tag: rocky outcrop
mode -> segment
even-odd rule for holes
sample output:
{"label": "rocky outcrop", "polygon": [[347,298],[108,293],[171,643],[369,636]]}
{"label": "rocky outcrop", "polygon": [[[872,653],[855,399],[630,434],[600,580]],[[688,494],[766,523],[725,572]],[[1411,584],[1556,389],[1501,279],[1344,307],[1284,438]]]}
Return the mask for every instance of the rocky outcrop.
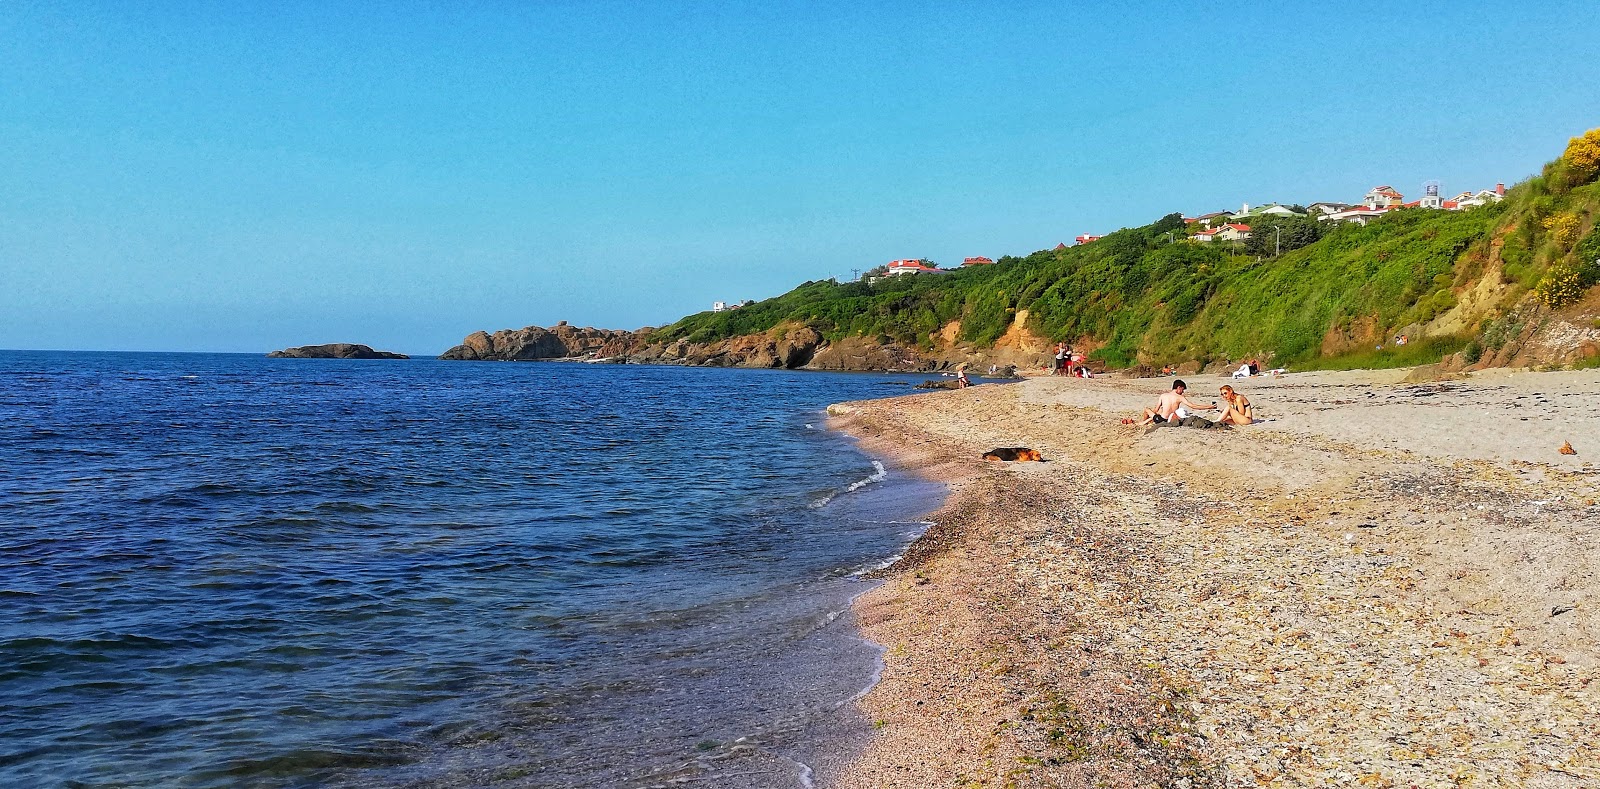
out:
{"label": "rocky outcrop", "polygon": [[629,357],[629,362],[644,363],[677,364],[700,366],[772,368],[794,369],[809,366],[818,350],[825,345],[823,338],[813,329],[799,324],[785,324],[761,334],[746,335],[708,343],[691,343],[682,338],[673,342],[647,346]]}
{"label": "rocky outcrop", "polygon": [[490,334],[481,330],[465,338],[462,343],[441,354],[440,359],[459,360],[531,361],[538,360],[624,357],[639,351],[644,345],[644,339],[652,330],[648,328],[633,331],[572,327],[564,321],[550,328],[531,326],[520,329],[505,329]]}
{"label": "rocky outcrop", "polygon": [[340,359],[409,359],[410,357],[404,354],[375,350],[366,345],[345,343],[326,344],[295,347],[274,351],[267,354],[267,358],[317,358]]}
{"label": "rocky outcrop", "polygon": [[575,359],[621,361],[637,364],[855,371],[931,372],[949,370],[965,362],[973,374],[983,374],[990,369],[1015,371],[1016,367],[1036,368],[1048,358],[1032,348],[1036,343],[1015,342],[1011,348],[977,349],[955,344],[922,350],[883,338],[849,337],[831,343],[812,327],[790,321],[760,333],[698,343],[682,338],[667,342],[647,342],[654,329],[627,331],[572,327],[564,323],[549,328],[535,327],[475,333],[441,355],[440,359],[522,361]]}

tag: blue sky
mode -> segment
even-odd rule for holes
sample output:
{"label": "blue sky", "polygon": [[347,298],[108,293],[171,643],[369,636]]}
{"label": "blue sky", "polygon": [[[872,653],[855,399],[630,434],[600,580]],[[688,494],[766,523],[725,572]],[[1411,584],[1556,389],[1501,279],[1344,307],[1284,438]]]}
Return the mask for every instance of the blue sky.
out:
{"label": "blue sky", "polygon": [[639,2],[155,4],[5,2],[0,19],[0,348],[248,351],[343,340],[414,353],[437,353],[473,330],[558,322],[622,328],[664,324],[719,300],[772,297],[800,283],[911,256],[953,265],[966,255],[1026,254],[1081,234],[1146,223],[1168,212],[1199,213],[1249,202],[1354,201],[1379,182],[1413,195],[1428,178],[1452,192],[1519,181],[1559,154],[1568,137],[1600,124],[1600,50],[1592,31],[1593,3],[1335,5],[1028,3]]}

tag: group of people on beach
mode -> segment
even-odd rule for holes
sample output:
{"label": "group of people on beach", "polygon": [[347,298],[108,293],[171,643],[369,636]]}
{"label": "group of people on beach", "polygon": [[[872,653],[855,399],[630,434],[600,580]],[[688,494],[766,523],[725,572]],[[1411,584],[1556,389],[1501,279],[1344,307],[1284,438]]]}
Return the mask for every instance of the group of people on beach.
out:
{"label": "group of people on beach", "polygon": [[[1204,427],[1251,425],[1254,421],[1254,409],[1249,399],[1230,385],[1222,385],[1218,391],[1223,405],[1219,407],[1216,401],[1205,405],[1195,403],[1186,397],[1187,384],[1179,378],[1173,382],[1172,389],[1159,397],[1156,406],[1144,410],[1141,420],[1123,419],[1124,424],[1136,424],[1140,426],[1175,424]],[[1222,411],[1221,416],[1215,421],[1209,420],[1195,413],[1201,411]]]}
{"label": "group of people on beach", "polygon": [[1085,364],[1083,355],[1074,351],[1066,342],[1058,342],[1055,349],[1054,364],[1051,374],[1057,376],[1069,376],[1083,378],[1093,378],[1093,374]]}

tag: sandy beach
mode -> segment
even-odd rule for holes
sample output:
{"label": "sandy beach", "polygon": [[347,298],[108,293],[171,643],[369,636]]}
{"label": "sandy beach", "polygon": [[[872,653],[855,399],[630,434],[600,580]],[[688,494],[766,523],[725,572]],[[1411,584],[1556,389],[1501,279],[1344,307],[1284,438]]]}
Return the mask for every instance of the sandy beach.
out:
{"label": "sandy beach", "polygon": [[[1042,379],[835,406],[833,423],[879,455],[953,486],[933,528],[855,609],[866,636],[886,647],[884,678],[859,704],[875,728],[866,752],[831,783],[846,789],[874,787],[1600,786],[1600,705],[1596,539],[1600,539],[1600,420],[1594,412],[1600,372],[1484,372],[1469,379],[1411,384],[1403,371],[1296,374],[1232,382],[1255,402],[1261,424],[1224,431],[1170,427],[1148,432],[1119,424],[1168,389],[1172,379]],[[1041,449],[1046,463],[986,464],[979,455],[998,445]],[[1189,377],[1191,399],[1209,403],[1227,378]]]}

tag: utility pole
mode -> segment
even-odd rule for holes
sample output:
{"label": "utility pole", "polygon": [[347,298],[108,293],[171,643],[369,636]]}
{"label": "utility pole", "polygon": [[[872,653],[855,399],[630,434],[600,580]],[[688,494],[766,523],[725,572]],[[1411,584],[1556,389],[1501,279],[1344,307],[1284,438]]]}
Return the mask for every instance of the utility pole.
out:
{"label": "utility pole", "polygon": [[1169,241],[1169,244],[1174,243],[1174,231],[1167,231],[1166,235]]}
{"label": "utility pole", "polygon": [[852,281],[860,281],[860,269],[852,269]]}
{"label": "utility pole", "polygon": [[1275,257],[1281,255],[1281,234],[1282,226],[1278,225],[1274,228],[1276,232],[1275,253]]}

